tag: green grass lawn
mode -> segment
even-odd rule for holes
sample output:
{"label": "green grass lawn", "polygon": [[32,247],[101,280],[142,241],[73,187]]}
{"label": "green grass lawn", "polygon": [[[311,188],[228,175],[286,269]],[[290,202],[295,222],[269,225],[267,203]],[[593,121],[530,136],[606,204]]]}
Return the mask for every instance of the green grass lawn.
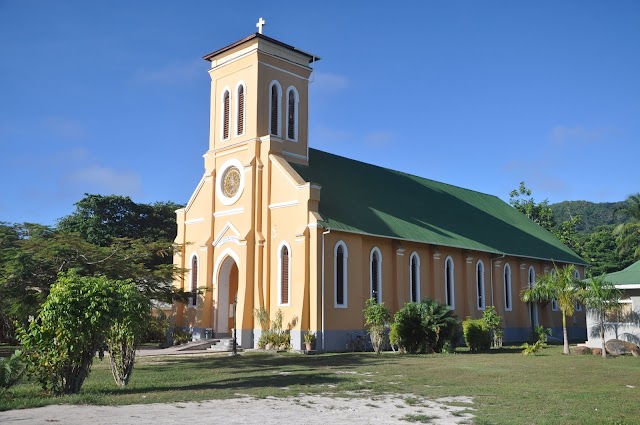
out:
{"label": "green grass lawn", "polygon": [[130,385],[123,389],[116,388],[106,362],[97,360],[80,394],[76,396],[52,397],[44,395],[36,383],[26,381],[15,387],[0,400],[0,410],[39,406],[56,403],[77,403],[114,405],[230,398],[240,394],[281,397],[325,393],[351,397],[389,393],[410,394],[434,398],[449,396],[473,396],[477,424],[504,423],[530,424],[630,424],[640,422],[640,359],[628,356],[604,360],[598,356],[563,356],[561,345],[546,349],[538,356],[523,356],[517,348],[493,351],[489,354],[470,354],[466,352],[437,355],[402,355],[387,353],[377,356],[371,353],[326,354],[313,356],[285,353],[249,352],[233,358],[225,355],[189,356],[139,357]]}

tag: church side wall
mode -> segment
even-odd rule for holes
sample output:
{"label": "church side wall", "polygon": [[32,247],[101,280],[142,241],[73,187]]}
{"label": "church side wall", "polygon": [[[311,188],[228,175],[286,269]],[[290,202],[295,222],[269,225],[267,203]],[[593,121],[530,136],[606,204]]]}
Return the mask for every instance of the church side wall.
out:
{"label": "church side wall", "polygon": [[[454,264],[454,285],[455,313],[462,321],[467,317],[482,318],[484,308],[478,308],[476,277],[476,266],[478,261],[482,261],[484,268],[484,305],[495,305],[498,314],[503,318],[506,341],[523,341],[529,338],[531,331],[531,319],[528,305],[519,300],[521,291],[527,287],[529,266],[533,266],[537,276],[552,268],[552,263],[543,261],[513,257],[496,259],[496,255],[480,252],[408,242],[335,231],[331,231],[325,238],[325,350],[344,350],[349,334],[366,335],[363,314],[366,300],[371,296],[370,262],[371,250],[379,248],[382,258],[382,301],[394,313],[410,300],[410,258],[415,252],[419,259],[419,299],[430,298],[445,303],[445,260],[451,258]],[[348,250],[347,269],[347,307],[337,306],[335,302],[335,247],[338,242],[344,243]],[[551,311],[551,303],[539,305],[539,323],[552,329],[554,337],[562,338],[561,312]],[[583,338],[585,323],[585,311],[579,311],[567,320],[570,338]],[[504,271],[507,264],[511,270],[511,310],[505,307]],[[491,282],[491,271],[493,267],[493,286]],[[578,267],[582,277],[584,268]]]}

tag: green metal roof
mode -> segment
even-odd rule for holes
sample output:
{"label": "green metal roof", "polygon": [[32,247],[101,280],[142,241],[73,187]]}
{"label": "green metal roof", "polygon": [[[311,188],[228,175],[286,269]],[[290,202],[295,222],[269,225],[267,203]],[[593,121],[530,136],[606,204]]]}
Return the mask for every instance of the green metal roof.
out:
{"label": "green metal roof", "polygon": [[580,264],[586,264],[583,260],[549,232],[536,224],[512,207],[496,197],[350,159],[314,149],[309,149],[309,166],[290,164],[305,181],[320,184],[321,190],[319,210],[327,226],[333,230],[372,235],[486,252]]}
{"label": "green metal roof", "polygon": [[605,280],[614,284],[615,285],[625,285],[640,284],[640,261],[632,264],[626,268],[620,271],[611,273],[605,275]]}

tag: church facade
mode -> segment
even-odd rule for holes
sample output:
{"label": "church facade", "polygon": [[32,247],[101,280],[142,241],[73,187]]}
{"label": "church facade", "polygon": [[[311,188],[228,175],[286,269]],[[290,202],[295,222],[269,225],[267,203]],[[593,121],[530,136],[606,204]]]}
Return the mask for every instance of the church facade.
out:
{"label": "church facade", "polygon": [[[526,340],[534,323],[554,328],[554,335],[561,335],[561,314],[555,303],[526,304],[519,300],[522,289],[535,284],[536,276],[552,269],[554,264],[575,264],[584,276],[584,261],[552,235],[496,197],[330,154],[309,147],[308,87],[313,65],[319,58],[257,32],[203,58],[211,63],[210,145],[204,156],[204,174],[184,209],[177,210],[177,243],[182,247],[174,256],[174,264],[188,271],[173,284],[194,294],[187,304],[174,304],[175,325],[192,331],[194,338],[230,335],[235,320],[239,345],[254,348],[261,333],[253,310],[265,308],[272,318],[279,308],[286,322],[299,318],[291,333],[293,347],[300,350],[305,332],[316,332],[318,350],[344,350],[349,333],[364,334],[363,307],[371,296],[395,312],[405,303],[431,297],[450,306],[459,318],[480,317],[486,306],[494,305],[504,322],[506,340]],[[585,336],[585,313],[579,310],[569,323],[571,337]]]}

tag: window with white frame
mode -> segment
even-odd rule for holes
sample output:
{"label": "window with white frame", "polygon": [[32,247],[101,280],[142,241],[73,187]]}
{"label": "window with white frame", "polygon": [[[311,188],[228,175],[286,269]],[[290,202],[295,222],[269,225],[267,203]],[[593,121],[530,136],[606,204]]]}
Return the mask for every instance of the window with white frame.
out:
{"label": "window with white frame", "polygon": [[281,137],[281,104],[282,90],[280,84],[276,81],[272,81],[270,87],[270,134],[276,136]]}
{"label": "window with white frame", "polygon": [[382,300],[381,273],[381,268],[382,258],[380,250],[376,247],[374,247],[371,252],[370,257],[370,296],[374,299],[376,303],[380,303]]}
{"label": "window with white frame", "polygon": [[245,86],[243,83],[239,83],[236,90],[236,136],[244,135],[245,125]]}
{"label": "window with white frame", "polygon": [[231,96],[230,92],[227,88],[223,93],[222,98],[222,140],[226,140],[229,139],[230,125],[230,112]]}
{"label": "window with white frame", "polygon": [[198,294],[197,295],[198,281],[198,257],[194,254],[191,258],[191,263],[190,286],[190,291],[192,292],[191,296],[189,300],[189,305],[193,307],[197,306]]}
{"label": "window with white frame", "polygon": [[279,291],[279,305],[290,305],[290,283],[291,269],[290,246],[285,242],[283,242],[280,247],[278,253],[278,271],[279,277],[278,281]]}
{"label": "window with white frame", "polygon": [[413,252],[410,258],[410,302],[420,302],[420,259],[417,253]]}
{"label": "window with white frame", "polygon": [[339,241],[336,245],[334,251],[334,292],[335,296],[334,301],[334,306],[337,307],[343,308],[347,307],[347,279],[348,273],[347,266],[348,252],[346,244],[342,241]]}
{"label": "window with white frame", "polygon": [[484,310],[486,306],[485,292],[484,287],[484,266],[483,261],[479,260],[476,265],[476,278],[477,300],[476,304],[478,310]]}
{"label": "window with white frame", "polygon": [[448,305],[451,310],[455,309],[455,285],[454,276],[455,278],[454,269],[454,262],[451,257],[447,257],[445,261],[445,304]]}
{"label": "window with white frame", "polygon": [[511,269],[509,265],[510,264],[506,264],[504,268],[503,280],[504,284],[504,291],[505,311],[512,311],[512,282]]}
{"label": "window with white frame", "polygon": [[292,86],[287,89],[287,140],[297,141],[298,137],[298,109],[299,97],[296,88]]}

